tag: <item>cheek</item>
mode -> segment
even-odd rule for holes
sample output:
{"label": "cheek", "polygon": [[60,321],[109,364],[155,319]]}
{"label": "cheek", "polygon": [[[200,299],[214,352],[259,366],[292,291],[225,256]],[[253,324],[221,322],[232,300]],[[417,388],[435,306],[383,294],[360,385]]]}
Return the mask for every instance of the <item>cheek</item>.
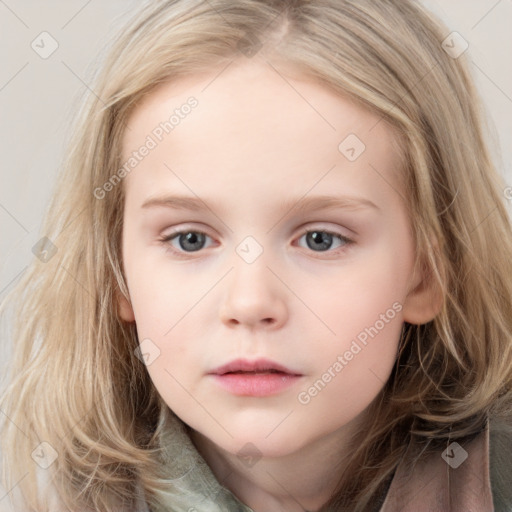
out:
{"label": "cheek", "polygon": [[[317,359],[314,378],[318,378],[327,372],[336,374],[338,382],[344,380],[343,386],[356,389],[363,384],[367,378],[380,380],[384,384],[396,359],[399,341],[403,323],[401,312],[402,308],[399,302],[387,303],[381,309],[380,304],[365,303],[366,312],[362,313],[357,308],[352,314],[345,317],[338,317],[337,323],[333,324],[336,335],[324,336],[320,352],[316,355]],[[324,380],[329,379],[328,374]]]}
{"label": "cheek", "polygon": [[[150,365],[146,365],[150,377],[156,389],[170,407],[174,410],[187,410],[190,406],[191,396],[195,396],[198,377],[203,366],[201,344],[196,341],[203,339],[193,332],[195,331],[186,317],[180,321],[183,315],[176,304],[165,303],[170,307],[168,311],[160,311],[156,308],[150,311],[141,310],[138,318],[136,315],[138,339],[143,341],[140,346],[142,351],[143,342],[155,353]],[[171,315],[172,305],[176,306],[177,313]]]}
{"label": "cheek", "polygon": [[[327,407],[331,403],[343,405],[344,409],[338,414],[351,416],[368,405],[385,384],[395,363],[403,321],[402,310],[406,292],[406,278],[409,261],[398,263],[392,250],[373,251],[350,268],[350,273],[342,269],[329,281],[329,286],[319,285],[307,296],[312,310],[317,312],[321,322],[316,319],[309,321],[309,331],[316,334],[315,369],[303,390],[304,394],[300,404],[316,403],[316,407]],[[307,294],[306,288],[302,287],[300,292]]]}
{"label": "cheek", "polygon": [[130,299],[136,321],[139,339],[150,338],[160,339],[171,335],[179,325],[180,319],[185,316],[192,306],[204,292],[205,279],[185,279],[181,274],[179,268],[172,272],[161,262],[149,257],[136,249],[132,251],[127,247],[128,255],[125,259],[125,267]]}
{"label": "cheek", "polygon": [[[315,274],[314,278],[296,280],[294,291],[317,317],[310,315],[310,328],[313,332],[315,323],[317,332],[333,345],[339,340],[338,347],[342,347],[347,340],[354,338],[376,323],[380,332],[384,320],[386,328],[392,324],[396,324],[393,330],[397,337],[400,331],[402,318],[401,313],[407,292],[408,261],[399,261],[392,250],[380,250],[367,253],[349,265],[341,267],[324,278]],[[389,338],[395,338],[394,334]]]}
{"label": "cheek", "polygon": [[401,314],[393,309],[388,309],[382,320],[369,312],[368,323],[364,324],[360,315],[358,319],[351,318],[345,322],[338,320],[338,328],[343,334],[337,337],[336,341],[324,345],[316,353],[320,355],[317,361],[316,370],[301,388],[296,398],[302,414],[314,421],[317,427],[327,432],[346,424],[361,414],[371,403],[383,388],[391,373],[396,361],[398,344],[402,325]]}
{"label": "cheek", "polygon": [[178,372],[197,357],[197,343],[193,343],[194,339],[201,340],[201,335],[197,330],[201,321],[191,322],[194,317],[194,301],[190,300],[182,293],[177,293],[159,283],[154,286],[143,285],[139,288],[133,287],[135,297],[133,303],[138,336],[139,340],[149,339],[156,346],[160,356],[148,369],[151,374],[167,369],[173,373]]}

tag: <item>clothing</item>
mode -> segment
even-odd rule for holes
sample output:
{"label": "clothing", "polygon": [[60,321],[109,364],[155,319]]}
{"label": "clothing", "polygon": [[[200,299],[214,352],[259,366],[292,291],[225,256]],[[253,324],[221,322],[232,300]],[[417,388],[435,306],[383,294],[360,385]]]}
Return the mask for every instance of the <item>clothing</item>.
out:
{"label": "clothing", "polygon": [[[434,454],[418,462],[411,473],[405,463],[407,457],[398,465],[379,512],[512,512],[512,426],[490,422],[484,431],[467,443],[452,443],[443,454]],[[158,509],[150,509],[141,502],[140,512],[253,512],[251,508],[243,504],[227,489],[220,484],[189,438],[184,425],[178,418],[171,414],[168,419],[169,423],[161,440],[164,462],[169,469],[173,489],[164,498],[165,506]]]}
{"label": "clothing", "polygon": [[[469,457],[456,468],[450,467],[440,454],[430,457],[422,463],[418,463],[414,472],[410,473],[404,463],[398,465],[382,504],[377,510],[381,512],[512,512],[512,425],[491,420],[485,431],[463,447]],[[163,508],[149,510],[142,491],[135,512],[253,512],[251,508],[243,504],[227,489],[220,484],[191,441],[182,422],[171,413],[166,420],[166,429],[160,439],[163,450],[163,460],[173,488],[162,498]],[[11,507],[7,499],[1,499],[0,512],[19,512]],[[38,473],[40,486],[47,487],[47,471],[41,469]],[[55,495],[51,510],[65,512]],[[455,451],[446,453],[455,457],[463,452]]]}

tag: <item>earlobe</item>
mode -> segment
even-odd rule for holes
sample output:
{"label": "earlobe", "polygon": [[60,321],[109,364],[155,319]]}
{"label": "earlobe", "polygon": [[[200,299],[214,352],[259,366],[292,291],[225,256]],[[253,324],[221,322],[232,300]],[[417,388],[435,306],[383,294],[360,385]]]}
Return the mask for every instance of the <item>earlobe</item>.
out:
{"label": "earlobe", "polygon": [[135,321],[135,318],[132,306],[128,299],[118,290],[116,290],[117,304],[118,312],[121,319],[127,323],[131,323]]}
{"label": "earlobe", "polygon": [[414,325],[421,325],[433,320],[440,311],[443,303],[443,295],[439,284],[432,274],[424,266],[422,271],[413,284],[410,291],[406,297],[403,309],[403,320]]}

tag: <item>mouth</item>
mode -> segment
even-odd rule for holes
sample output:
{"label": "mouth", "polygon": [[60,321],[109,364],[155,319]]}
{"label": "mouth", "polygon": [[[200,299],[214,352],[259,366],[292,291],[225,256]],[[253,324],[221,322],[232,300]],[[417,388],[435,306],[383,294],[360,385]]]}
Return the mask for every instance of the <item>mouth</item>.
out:
{"label": "mouth", "polygon": [[268,373],[268,374],[272,373],[289,374],[286,372],[282,372],[278,370],[272,369],[268,369],[270,370],[264,370],[244,371],[240,370],[229,372],[222,373],[221,375],[232,374],[249,374],[247,375],[256,374],[264,374]]}
{"label": "mouth", "polygon": [[303,375],[284,366],[270,360],[264,359],[260,359],[253,361],[242,359],[237,359],[215,369],[210,372],[210,374],[218,375],[235,374],[280,374],[296,376],[300,376]]}
{"label": "mouth", "polygon": [[283,391],[298,381],[303,376],[300,373],[272,361],[264,359],[259,359],[254,361],[250,361],[242,359],[237,359],[215,369],[209,373],[214,379],[217,384],[232,394],[240,396],[244,396],[263,397],[277,394]]}

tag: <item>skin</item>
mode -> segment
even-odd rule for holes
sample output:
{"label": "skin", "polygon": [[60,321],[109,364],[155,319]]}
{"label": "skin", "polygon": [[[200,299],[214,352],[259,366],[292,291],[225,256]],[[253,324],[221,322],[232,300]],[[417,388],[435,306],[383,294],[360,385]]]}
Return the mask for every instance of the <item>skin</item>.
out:
{"label": "skin", "polygon": [[[122,249],[129,299],[119,298],[119,312],[125,322],[136,322],[140,341],[149,338],[161,353],[147,368],[153,383],[168,405],[192,429],[191,438],[220,482],[254,510],[316,510],[330,497],[339,473],[335,469],[351,451],[351,436],[366,423],[365,411],[383,387],[395,363],[402,322],[421,324],[432,319],[436,312],[431,289],[413,269],[415,255],[410,222],[403,198],[400,162],[394,130],[379,117],[301,74],[253,61],[239,60],[219,74],[218,70],[157,86],[132,113],[123,142],[125,160],[155,128],[192,95],[199,105],[143,159],[122,183],[126,190]],[[265,356],[302,374],[293,386],[272,397],[236,396],[218,386],[207,372],[236,358],[254,359]],[[401,309],[306,405],[298,400],[299,393],[307,390],[349,349],[352,341],[397,302]],[[302,211],[283,205],[319,195],[360,197],[375,204]],[[167,195],[199,197],[210,208],[203,211],[179,210],[163,206],[141,207],[147,200]],[[349,161],[337,146],[350,134],[356,134],[367,148],[355,161]],[[250,264],[235,252],[246,236],[253,236],[264,252]],[[191,249],[178,238],[165,242],[159,240],[176,228],[208,235]],[[323,250],[305,236],[305,228],[336,233],[353,240],[348,244],[334,236]],[[236,454],[250,443],[259,459],[253,466]]]}

